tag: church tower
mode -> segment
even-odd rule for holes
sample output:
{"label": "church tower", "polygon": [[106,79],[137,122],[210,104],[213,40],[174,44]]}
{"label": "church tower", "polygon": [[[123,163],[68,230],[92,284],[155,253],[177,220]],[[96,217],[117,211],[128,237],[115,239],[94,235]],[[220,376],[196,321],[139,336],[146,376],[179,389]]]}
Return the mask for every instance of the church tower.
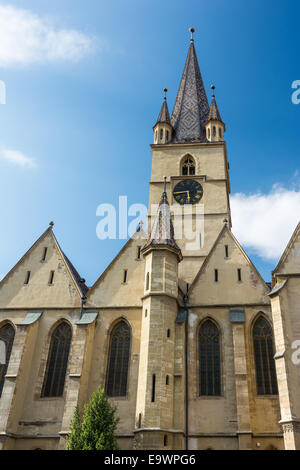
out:
{"label": "church tower", "polygon": [[[151,146],[152,154],[152,169],[150,185],[149,206],[149,216],[155,216],[157,208],[163,188],[165,174],[167,178],[167,193],[173,217],[175,233],[175,238],[182,252],[183,260],[179,268],[179,278],[189,284],[193,281],[205,258],[210,251],[226,220],[230,229],[231,221],[229,199],[230,187],[226,145],[224,139],[225,125],[222,120],[213,94],[211,106],[209,105],[198,62],[193,37],[194,29],[191,27],[191,40],[181,80],[172,114],[170,119],[166,98],[165,98],[158,118],[154,128],[154,142]],[[151,221],[148,226],[152,227]]]}

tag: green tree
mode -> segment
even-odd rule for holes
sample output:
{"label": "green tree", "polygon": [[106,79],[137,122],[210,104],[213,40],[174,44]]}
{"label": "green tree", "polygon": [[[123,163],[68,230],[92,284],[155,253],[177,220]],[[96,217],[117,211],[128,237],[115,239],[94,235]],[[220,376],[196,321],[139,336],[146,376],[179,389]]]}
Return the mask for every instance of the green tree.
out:
{"label": "green tree", "polygon": [[116,407],[110,403],[103,389],[99,388],[92,395],[89,403],[85,404],[83,418],[80,418],[78,407],[76,407],[71,425],[71,431],[67,439],[67,450],[118,450],[116,434],[116,430],[119,419],[116,415]]}
{"label": "green tree", "polygon": [[71,431],[67,438],[67,450],[81,450],[82,448],[82,422],[80,417],[79,408],[80,407],[76,406],[73,418],[71,422]]}

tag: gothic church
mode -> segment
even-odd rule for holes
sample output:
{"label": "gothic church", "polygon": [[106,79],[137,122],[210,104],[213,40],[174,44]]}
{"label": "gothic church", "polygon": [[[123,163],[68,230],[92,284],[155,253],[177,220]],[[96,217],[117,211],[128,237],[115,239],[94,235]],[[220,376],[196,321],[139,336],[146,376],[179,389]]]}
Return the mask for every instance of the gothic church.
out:
{"label": "gothic church", "polygon": [[[272,274],[272,285],[266,284],[231,231],[229,167],[225,139],[225,127],[214,96],[209,104],[199,68],[192,35],[181,81],[171,117],[165,97],[154,129],[149,205],[159,204],[158,211],[148,234],[140,227],[94,284],[88,288],[54,237],[53,222],[0,283],[0,341],[5,344],[5,363],[0,366],[0,449],[55,450],[64,449],[75,405],[82,407],[99,385],[104,387],[111,400],[117,405],[120,418],[118,436],[120,449],[235,450],[300,449],[300,366],[293,360],[294,344],[300,337],[300,223]],[[197,227],[197,218],[202,216],[204,231],[192,247],[185,235],[176,240],[177,214],[169,215],[169,206],[189,207],[192,227]],[[204,214],[199,215],[200,203],[204,208]]]}

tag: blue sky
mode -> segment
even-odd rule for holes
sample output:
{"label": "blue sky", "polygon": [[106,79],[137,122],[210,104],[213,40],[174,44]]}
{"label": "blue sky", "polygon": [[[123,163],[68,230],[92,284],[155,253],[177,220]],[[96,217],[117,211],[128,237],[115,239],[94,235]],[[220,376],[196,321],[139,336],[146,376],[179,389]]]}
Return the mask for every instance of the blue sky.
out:
{"label": "blue sky", "polygon": [[[167,87],[169,107],[173,106],[189,44],[188,27],[195,26],[195,45],[207,93],[212,82],[216,85],[216,96],[220,111],[227,128],[226,136],[234,210],[233,229],[266,280],[270,280],[270,273],[299,218],[300,148],[299,129],[300,105],[291,104],[292,82],[300,79],[299,47],[300,41],[299,19],[300,6],[298,1],[271,0],[244,2],[234,0],[196,1],[145,1],[53,0],[49,2],[38,0],[0,1],[0,7],[8,18],[17,18],[21,25],[16,39],[9,20],[4,23],[0,35],[0,80],[5,82],[7,90],[6,105],[0,105],[0,177],[1,217],[0,244],[0,279],[4,276],[54,219],[55,233],[62,247],[89,285],[94,282],[121,247],[125,241],[100,241],[96,236],[96,207],[103,202],[117,204],[119,195],[128,195],[128,203],[148,203],[148,182],[150,178],[152,129],[161,105],[163,87]],[[25,45],[29,36],[37,41],[31,49]],[[251,237],[245,222],[249,219]],[[43,38],[43,48],[38,41]]]}

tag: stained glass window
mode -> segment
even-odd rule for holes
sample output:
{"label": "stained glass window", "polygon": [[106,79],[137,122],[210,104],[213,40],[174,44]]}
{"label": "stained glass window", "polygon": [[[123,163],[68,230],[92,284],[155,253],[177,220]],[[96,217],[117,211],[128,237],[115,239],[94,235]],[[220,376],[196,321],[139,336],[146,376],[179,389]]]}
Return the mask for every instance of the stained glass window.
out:
{"label": "stained glass window", "polygon": [[63,322],[55,329],[52,335],[48,357],[45,376],[42,391],[42,397],[58,397],[63,396],[64,387],[67,368],[72,335],[71,328],[66,322]]}
{"label": "stained glass window", "polygon": [[199,344],[200,388],[199,392],[200,396],[221,396],[221,376],[220,353],[220,337],[218,327],[210,320],[206,320],[202,325],[199,332]]}
{"label": "stained glass window", "polygon": [[253,332],[254,351],[256,371],[257,391],[258,395],[273,395],[278,394],[274,355],[272,327],[268,321],[261,315],[256,321],[254,325]]}
{"label": "stained glass window", "polygon": [[0,328],[0,340],[4,342],[5,344],[5,357],[6,361],[5,364],[0,364],[0,398],[2,393],[2,392],[9,362],[13,344],[15,333],[14,328],[8,323],[6,324]]}
{"label": "stained glass window", "polygon": [[130,345],[131,341],[130,326],[124,321],[120,321],[115,327],[112,332],[110,344],[110,348],[108,369],[106,390],[109,397],[122,397],[126,396],[127,392],[128,371],[129,367]]}

